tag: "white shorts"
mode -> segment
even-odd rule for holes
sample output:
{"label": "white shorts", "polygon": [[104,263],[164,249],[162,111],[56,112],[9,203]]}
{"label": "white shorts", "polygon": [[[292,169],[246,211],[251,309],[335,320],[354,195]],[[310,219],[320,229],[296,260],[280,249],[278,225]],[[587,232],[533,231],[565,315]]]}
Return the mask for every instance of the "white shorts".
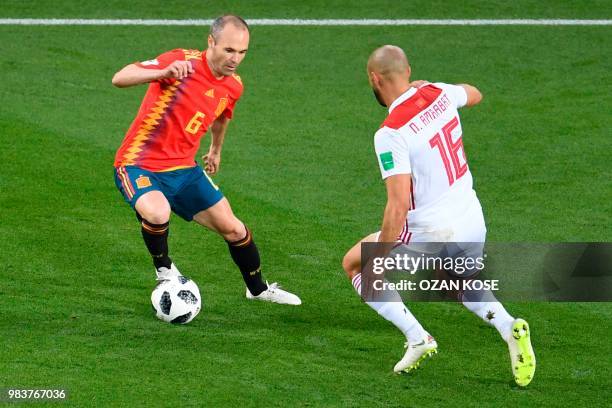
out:
{"label": "white shorts", "polygon": [[[410,230],[408,219],[406,221],[403,229],[396,240],[405,244],[415,243],[438,242],[473,242],[484,243],[486,238],[486,228],[482,209],[477,199],[463,215],[450,225],[435,227],[428,231],[420,231],[416,232]],[[381,231],[378,231],[376,235],[376,241],[378,241]]]}
{"label": "white shorts", "polygon": [[[486,236],[486,228],[481,206],[477,200],[474,205],[452,224],[445,227],[436,228],[429,231],[412,232],[407,228],[408,221],[397,240],[400,244],[391,251],[392,256],[396,254],[417,257],[424,255],[435,257],[468,258],[476,259],[484,255],[484,244]],[[469,277],[477,274],[478,270],[470,269],[462,272],[462,277]],[[376,235],[376,242],[380,236],[380,230]]]}

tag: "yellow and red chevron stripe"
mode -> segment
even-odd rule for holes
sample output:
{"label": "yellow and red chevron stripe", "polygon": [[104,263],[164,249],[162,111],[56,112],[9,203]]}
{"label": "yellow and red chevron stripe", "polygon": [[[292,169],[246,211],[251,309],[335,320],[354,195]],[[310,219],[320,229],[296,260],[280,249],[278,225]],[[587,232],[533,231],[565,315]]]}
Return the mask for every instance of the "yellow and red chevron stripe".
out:
{"label": "yellow and red chevron stripe", "polygon": [[157,127],[160,123],[159,121],[165,113],[170,103],[174,97],[181,82],[177,80],[174,84],[164,89],[150,112],[145,116],[132,141],[123,156],[123,165],[126,166],[135,164],[142,150],[141,148],[149,138],[151,134]]}
{"label": "yellow and red chevron stripe", "polygon": [[202,57],[202,52],[198,50],[188,49],[182,49],[183,52],[186,60],[188,61],[192,59],[201,59]]}

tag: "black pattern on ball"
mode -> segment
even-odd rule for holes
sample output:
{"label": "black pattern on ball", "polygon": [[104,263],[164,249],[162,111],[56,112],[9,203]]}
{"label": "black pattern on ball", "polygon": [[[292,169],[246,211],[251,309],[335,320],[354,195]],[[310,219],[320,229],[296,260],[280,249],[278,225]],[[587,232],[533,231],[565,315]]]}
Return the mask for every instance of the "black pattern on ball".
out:
{"label": "black pattern on ball", "polygon": [[171,321],[171,323],[176,324],[182,324],[186,322],[190,319],[192,313],[191,312],[188,312],[188,313],[177,317]]}
{"label": "black pattern on ball", "polygon": [[197,297],[190,291],[186,290],[182,290],[177,293],[178,297],[188,304],[197,304]]}
{"label": "black pattern on ball", "polygon": [[171,310],[172,303],[169,292],[165,291],[164,292],[161,297],[159,304],[160,307],[162,312],[163,313],[167,315],[170,313],[170,308]]}
{"label": "black pattern on ball", "polygon": [[190,279],[184,276],[179,276],[178,279],[179,280],[181,284],[185,284],[186,282],[190,281]]}

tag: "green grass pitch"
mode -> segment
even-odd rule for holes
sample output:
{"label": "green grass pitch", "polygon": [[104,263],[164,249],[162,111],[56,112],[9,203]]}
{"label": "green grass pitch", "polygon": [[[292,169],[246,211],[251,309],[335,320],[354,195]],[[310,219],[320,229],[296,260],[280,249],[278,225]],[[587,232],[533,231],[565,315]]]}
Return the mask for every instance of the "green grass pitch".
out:
{"label": "green grass pitch", "polygon": [[[112,173],[113,155],[139,106],[145,87],[120,90],[110,86],[113,73],[130,62],[152,58],[169,48],[204,48],[205,27],[32,27],[0,26],[0,139],[3,165],[0,174],[0,387],[62,387],[69,390],[69,406],[576,406],[602,406],[610,401],[611,378],[610,347],[611,303],[510,303],[507,310],[530,321],[539,366],[534,382],[525,390],[513,386],[506,346],[496,332],[459,305],[450,303],[417,303],[408,306],[439,342],[440,353],[413,376],[394,376],[390,370],[403,353],[401,333],[360,302],[339,266],[344,252],[365,234],[378,230],[386,197],[374,157],[372,137],[386,113],[374,100],[365,75],[366,58],[375,47],[389,42],[404,47],[411,61],[414,79],[471,83],[483,90],[483,104],[463,113],[464,141],[487,222],[490,242],[538,242],[611,241],[612,192],[610,118],[612,27],[252,27],[251,49],[240,71],[246,87],[226,139],[218,182],[237,214],[252,228],[263,258],[265,276],[300,294],[304,304],[297,308],[246,302],[241,277],[231,262],[222,239],[174,216],[171,223],[171,255],[183,272],[199,282],[204,309],[191,325],[165,325],[152,316],[149,298],[155,276],[133,214],[114,187]],[[254,18],[611,18],[610,2],[467,2],[419,2],[391,13],[396,2],[382,1],[379,7],[360,2],[250,2],[242,6],[227,2],[110,2],[104,5],[70,2],[23,2],[3,1],[0,17],[179,18],[210,18],[229,10]]]}

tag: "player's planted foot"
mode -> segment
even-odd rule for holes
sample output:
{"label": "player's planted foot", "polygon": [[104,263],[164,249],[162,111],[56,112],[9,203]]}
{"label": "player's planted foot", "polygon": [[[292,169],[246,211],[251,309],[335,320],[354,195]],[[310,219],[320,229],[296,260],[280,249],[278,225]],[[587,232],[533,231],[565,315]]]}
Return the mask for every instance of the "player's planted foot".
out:
{"label": "player's planted foot", "polygon": [[156,272],[158,281],[161,281],[173,276],[182,276],[182,275],[173,262],[170,267],[170,268],[163,267],[157,268]]}
{"label": "player's planted foot", "polygon": [[248,288],[246,290],[246,298],[250,300],[259,300],[282,304],[295,305],[300,305],[301,301],[299,297],[280,288],[280,286],[276,283],[269,284],[266,282],[268,288],[257,296],[252,295]]}
{"label": "player's planted foot", "polygon": [[508,345],[511,359],[512,369],[515,381],[521,387],[527,386],[533,379],[536,367],[536,360],[530,339],[530,331],[528,323],[522,319],[515,319],[512,326],[512,334],[508,341]]}
{"label": "player's planted foot", "polygon": [[402,359],[395,365],[394,370],[395,373],[400,373],[404,372],[407,373],[417,368],[424,359],[437,353],[437,344],[434,338],[429,334],[427,338],[415,343],[406,342],[405,347],[406,351]]}

